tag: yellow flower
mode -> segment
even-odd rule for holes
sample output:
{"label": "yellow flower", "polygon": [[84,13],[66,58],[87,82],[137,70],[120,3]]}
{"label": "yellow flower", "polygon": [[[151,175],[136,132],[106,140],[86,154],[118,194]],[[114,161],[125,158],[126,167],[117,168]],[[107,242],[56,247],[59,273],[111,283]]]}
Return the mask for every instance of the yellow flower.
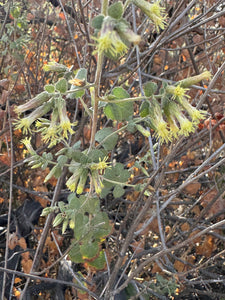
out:
{"label": "yellow flower", "polygon": [[91,170],[100,170],[102,171],[106,169],[107,168],[109,168],[109,162],[106,162],[108,158],[109,157],[104,157],[102,161],[100,157],[99,159],[99,163],[92,163],[90,167]]}
{"label": "yellow flower", "polygon": [[100,32],[100,36],[97,38],[92,38],[97,41],[97,48],[98,49],[93,52],[94,54],[99,52],[103,53],[113,59],[117,59],[120,56],[127,52],[128,48],[121,39],[118,33],[115,29],[115,20],[108,16],[106,17],[105,17],[103,22],[101,31]]}
{"label": "yellow flower", "polygon": [[66,103],[64,99],[60,98],[59,98],[57,99],[56,100],[56,106],[58,111],[58,115],[60,120],[59,127],[62,131],[62,136],[67,139],[68,137],[68,132],[71,134],[75,133],[74,132],[72,128],[75,124],[76,123],[71,123],[67,115]]}
{"label": "yellow flower", "polygon": [[195,125],[184,116],[181,114],[176,116],[178,121],[180,124],[181,129],[180,131],[180,135],[188,136],[190,133],[195,131]]}
{"label": "yellow flower", "polygon": [[179,101],[179,102],[183,102],[182,101],[184,97],[189,97],[186,93],[189,89],[181,87],[181,85],[177,85],[179,86],[167,86],[166,91],[167,92],[170,94],[172,94],[172,98]]}
{"label": "yellow flower", "polygon": [[61,130],[62,128],[63,134],[62,132],[63,137],[67,139],[68,137],[68,131],[71,134],[75,133],[74,132],[73,128],[72,130],[73,123],[71,123],[68,117],[65,117],[64,120],[61,121],[59,127],[60,125]]}
{"label": "yellow flower", "polygon": [[168,129],[168,125],[164,120],[160,120],[156,125],[156,131],[154,135],[158,137],[156,138],[159,138],[161,143],[166,142],[167,144],[170,140],[171,142],[171,136]]}
{"label": "yellow flower", "polygon": [[165,8],[161,7],[159,3],[159,1],[157,1],[152,4],[144,0],[133,0],[133,3],[143,11],[151,20],[155,25],[156,26],[156,30],[159,31],[159,29],[162,29],[162,31],[165,27],[166,22],[165,19],[166,18],[164,14],[165,10]]}
{"label": "yellow flower", "polygon": [[206,114],[206,112],[199,110],[191,105],[188,101],[184,98],[181,104],[182,104],[183,108],[187,111],[190,116],[192,120],[192,122],[197,123],[195,124],[199,123],[200,120],[205,118]]}
{"label": "yellow flower", "polygon": [[43,131],[42,132],[42,138],[45,143],[50,143],[48,147],[51,147],[55,145],[59,142],[60,138],[59,135],[60,129],[57,125],[51,125]]}
{"label": "yellow flower", "polygon": [[32,146],[30,140],[31,142],[31,138],[27,139],[29,138],[26,138],[21,141],[26,147],[28,151],[31,155],[36,155],[36,153]]}

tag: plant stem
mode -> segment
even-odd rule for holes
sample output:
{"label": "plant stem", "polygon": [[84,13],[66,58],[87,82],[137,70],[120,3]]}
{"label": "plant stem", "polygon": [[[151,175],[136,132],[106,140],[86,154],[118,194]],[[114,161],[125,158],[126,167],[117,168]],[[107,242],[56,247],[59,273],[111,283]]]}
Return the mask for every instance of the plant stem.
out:
{"label": "plant stem", "polygon": [[[99,93],[101,77],[102,70],[103,58],[104,56],[102,52],[98,52],[97,68],[95,76],[95,80],[94,97],[93,112],[92,127],[90,145],[89,150],[89,152],[94,145],[96,131],[97,127],[98,107],[99,97]],[[107,16],[108,4],[108,0],[103,0],[102,3],[101,11],[103,15]]]}

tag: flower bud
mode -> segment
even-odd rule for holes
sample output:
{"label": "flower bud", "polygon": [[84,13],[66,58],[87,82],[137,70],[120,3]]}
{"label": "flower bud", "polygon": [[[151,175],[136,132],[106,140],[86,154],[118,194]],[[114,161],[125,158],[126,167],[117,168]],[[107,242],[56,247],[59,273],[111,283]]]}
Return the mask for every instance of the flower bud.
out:
{"label": "flower bud", "polygon": [[68,132],[71,134],[75,133],[74,132],[72,128],[73,124],[70,121],[67,115],[66,103],[64,99],[60,97],[56,99],[56,106],[58,110],[60,122],[60,125],[59,125],[62,130],[62,135],[64,138],[68,138]]}
{"label": "flower bud", "polygon": [[44,91],[43,92],[39,94],[35,97],[24,104],[16,107],[15,110],[16,113],[19,114],[20,114],[28,110],[30,110],[34,108],[36,108],[42,105],[43,103],[48,101],[52,96],[48,92]]}
{"label": "flower bud", "polygon": [[124,44],[119,35],[114,29],[115,27],[115,20],[108,16],[106,17],[105,17],[102,25],[102,29],[101,29],[99,38],[94,38],[97,42],[97,49],[98,50],[94,51],[94,54],[98,52],[103,53],[108,57],[112,59],[116,59],[120,56],[124,54],[128,49],[128,47]]}
{"label": "flower bud", "polygon": [[91,176],[92,182],[94,186],[95,190],[96,193],[99,194],[101,193],[102,189],[104,186],[100,178],[100,176],[98,172],[98,170],[92,170],[91,172]]}
{"label": "flower bud", "polygon": [[211,78],[211,73],[208,71],[206,71],[198,75],[184,79],[178,82],[181,87],[186,88],[191,87],[189,86],[194,85],[198,83],[203,80],[210,80]]}
{"label": "flower bud", "polygon": [[30,131],[30,127],[32,124],[34,122],[39,118],[41,117],[50,111],[53,105],[52,101],[49,101],[37,108],[30,114],[26,117],[18,120],[15,127],[17,129],[22,129],[23,133],[28,133],[26,132]]}
{"label": "flower bud", "polygon": [[142,126],[140,124],[136,124],[136,127],[139,132],[146,137],[149,137],[150,135],[150,131],[146,129]]}
{"label": "flower bud", "polygon": [[128,43],[139,44],[141,41],[141,36],[133,32],[129,27],[126,21],[122,20],[116,25],[116,29],[119,34],[120,37],[126,41],[130,42]]}
{"label": "flower bud", "polygon": [[48,64],[43,66],[43,69],[45,72],[50,71],[57,72],[59,73],[69,71],[69,70],[65,65],[57,63],[58,62],[49,62]]}
{"label": "flower bud", "polygon": [[62,223],[64,219],[62,215],[62,213],[59,213],[55,218],[53,222],[53,227],[55,227]]}
{"label": "flower bud", "polygon": [[75,192],[82,170],[81,168],[77,168],[76,170],[71,177],[67,180],[66,185],[70,190],[70,191]]}
{"label": "flower bud", "polygon": [[77,188],[77,194],[82,194],[87,180],[88,174],[88,169],[83,169],[81,174],[80,177],[79,182]]}

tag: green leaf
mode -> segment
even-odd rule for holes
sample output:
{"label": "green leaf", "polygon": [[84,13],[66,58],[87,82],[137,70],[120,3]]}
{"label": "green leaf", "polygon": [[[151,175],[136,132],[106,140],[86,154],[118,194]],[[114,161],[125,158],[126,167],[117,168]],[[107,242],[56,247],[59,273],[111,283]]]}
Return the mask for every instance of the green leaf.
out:
{"label": "green leaf", "polygon": [[119,1],[109,6],[108,11],[108,15],[113,18],[116,19],[120,19],[122,17],[123,13],[123,5],[121,1]]}
{"label": "green leaf", "polygon": [[112,94],[118,99],[120,99],[129,98],[130,96],[128,92],[124,89],[120,87],[117,87],[112,90]]}
{"label": "green leaf", "polygon": [[126,128],[127,130],[128,131],[132,133],[134,133],[136,130],[136,125],[133,120],[129,120]]}
{"label": "green leaf", "polygon": [[122,196],[123,196],[123,195],[125,192],[124,188],[120,187],[122,186],[117,185],[117,187],[116,185],[113,191],[113,194],[114,198],[118,198]]}
{"label": "green leaf", "polygon": [[130,116],[134,115],[133,114],[133,103],[129,101],[128,102],[124,102],[116,103],[117,98],[118,99],[130,98],[128,97],[130,97],[126,90],[120,87],[117,87],[112,90],[112,95],[116,97],[114,101],[115,101],[115,103],[109,103],[105,106],[104,111],[104,112],[108,118],[119,121],[128,120]]}
{"label": "green leaf", "polygon": [[97,16],[92,19],[92,24],[91,22],[92,27],[99,30],[101,29],[104,18],[104,15],[99,15]]}
{"label": "green leaf", "polygon": [[88,232],[89,231],[88,229],[89,225],[88,227],[87,225],[89,221],[89,218],[81,213],[75,215],[75,220],[74,235],[77,240],[81,239],[82,237],[85,238],[85,236]]}
{"label": "green leaf", "polygon": [[60,155],[57,159],[58,165],[62,167],[67,163],[68,157],[64,155]]}
{"label": "green leaf", "polygon": [[80,163],[82,161],[86,161],[88,158],[85,154],[78,150],[76,150],[70,149],[69,153],[68,154],[69,157],[76,162]]}
{"label": "green leaf", "polygon": [[[124,170],[124,168],[123,164],[119,163],[116,163],[114,167],[110,168],[107,168],[105,171],[104,178],[111,180],[115,182],[123,183],[125,184],[129,178],[130,176],[130,174],[128,170]],[[105,187],[112,187],[116,185],[116,183],[109,182],[105,180],[103,180],[103,183]]]}
{"label": "green leaf", "polygon": [[79,69],[75,77],[76,78],[81,80],[85,80],[86,82],[87,78],[87,69],[83,68]]}
{"label": "green leaf", "polygon": [[57,178],[59,178],[61,176],[62,172],[62,167],[57,164],[57,166],[56,164],[45,178],[44,182],[46,182],[53,176]]}
{"label": "green leaf", "polygon": [[108,217],[106,213],[104,212],[98,212],[98,213],[94,215],[94,216],[91,220],[90,225],[91,231],[94,238],[100,239],[109,235],[112,229],[110,225]]}
{"label": "green leaf", "polygon": [[101,143],[106,137],[111,136],[105,140],[102,144],[106,151],[109,151],[113,149],[117,143],[118,139],[118,135],[117,134],[113,134],[113,129],[111,128],[104,128],[97,132],[95,138],[97,142]]}
{"label": "green leaf", "polygon": [[145,101],[141,104],[140,111],[140,115],[141,117],[145,117],[149,115],[150,103],[147,99],[146,101]]}
{"label": "green leaf", "polygon": [[153,82],[150,81],[150,82],[145,83],[144,88],[144,92],[146,97],[150,97],[156,92],[157,88],[157,84]]}
{"label": "green leaf", "polygon": [[60,93],[64,93],[66,92],[68,88],[68,84],[66,79],[64,78],[63,78],[59,80],[55,85],[56,90],[60,92]]}
{"label": "green leaf", "polygon": [[71,260],[72,261],[76,263],[80,263],[84,262],[84,258],[83,260],[81,253],[80,252],[80,248],[78,244],[79,243],[76,243],[69,252],[69,256]]}
{"label": "green leaf", "polygon": [[68,197],[69,208],[75,210],[79,211],[77,210],[79,210],[81,206],[83,201],[82,198],[83,197],[85,196],[81,196],[78,198],[75,193],[71,193]]}
{"label": "green leaf", "polygon": [[104,150],[92,149],[89,153],[88,155],[89,161],[90,162],[98,163],[100,161],[98,160],[103,160],[104,158],[107,154],[108,153]]}
{"label": "green leaf", "polygon": [[94,257],[98,254],[99,250],[99,245],[97,241],[93,242],[91,241],[87,241],[87,243],[83,243],[80,247],[80,251],[83,258],[84,259],[90,259]]}
{"label": "green leaf", "polygon": [[96,212],[100,210],[99,200],[100,199],[96,197],[88,198],[84,195],[82,195],[78,198],[75,194],[70,194],[69,198],[68,196],[69,208],[75,210],[76,210],[84,214],[86,213],[90,214],[94,214]]}
{"label": "green leaf", "polygon": [[89,265],[97,269],[98,270],[103,270],[105,268],[106,264],[105,258],[104,251],[100,251],[99,256],[97,258],[90,262],[88,262]]}
{"label": "green leaf", "polygon": [[118,106],[114,104],[110,103],[106,105],[103,110],[104,110],[104,112],[108,119],[116,120],[121,121],[123,119],[122,116],[122,112],[120,111]]}
{"label": "green leaf", "polygon": [[45,88],[45,92],[46,91],[49,93],[54,93],[55,91],[55,86],[50,84],[51,85],[45,85],[44,90]]}

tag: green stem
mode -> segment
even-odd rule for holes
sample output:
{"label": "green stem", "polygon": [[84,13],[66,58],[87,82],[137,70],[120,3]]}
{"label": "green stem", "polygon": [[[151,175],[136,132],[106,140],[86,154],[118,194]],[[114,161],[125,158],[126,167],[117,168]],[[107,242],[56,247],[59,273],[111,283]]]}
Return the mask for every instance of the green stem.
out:
{"label": "green stem", "polygon": [[125,182],[118,182],[113,180],[107,179],[109,178],[102,177],[102,180],[104,180],[110,183],[111,183],[122,186],[127,186],[135,188],[137,186],[135,185],[129,184]]}
{"label": "green stem", "polygon": [[87,89],[94,86],[94,84],[88,84],[82,87],[76,87],[73,89],[67,91],[63,94],[68,94],[73,93],[78,91]]}
{"label": "green stem", "polygon": [[108,0],[103,0],[101,9],[101,13],[106,16],[107,15],[108,7]]}
{"label": "green stem", "polygon": [[[95,136],[97,127],[98,111],[99,93],[101,77],[102,70],[103,58],[104,56],[102,52],[98,52],[97,68],[95,76],[94,89],[94,94],[93,113],[92,124],[91,137],[89,150],[88,153],[94,145],[95,141]],[[107,15],[108,7],[108,0],[103,0],[102,3],[101,9],[101,13],[106,16]]]}
{"label": "green stem", "polygon": [[103,53],[100,53],[99,51],[98,56],[97,68],[96,72],[95,81],[94,94],[93,92],[94,97],[93,110],[92,125],[91,136],[89,152],[94,145],[95,141],[95,137],[97,126],[98,112],[98,108],[99,96],[98,98],[99,92],[100,84],[102,68],[103,58],[104,57]]}
{"label": "green stem", "polygon": [[114,104],[125,102],[129,102],[141,100],[148,99],[152,98],[151,97],[141,96],[139,97],[135,97],[120,99],[109,100],[104,98],[99,98],[100,101],[110,103],[116,103]]}

